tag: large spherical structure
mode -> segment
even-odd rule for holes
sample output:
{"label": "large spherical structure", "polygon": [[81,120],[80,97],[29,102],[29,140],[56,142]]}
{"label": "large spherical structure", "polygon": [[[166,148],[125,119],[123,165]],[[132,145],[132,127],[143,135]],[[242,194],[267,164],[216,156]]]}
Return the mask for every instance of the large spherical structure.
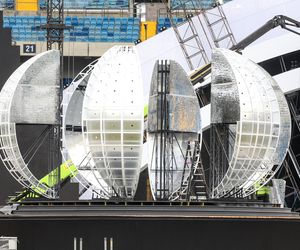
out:
{"label": "large spherical structure", "polygon": [[118,196],[131,198],[134,196],[138,182],[142,155],[144,118],[143,113],[143,95],[142,88],[141,73],[138,56],[135,47],[131,46],[115,46],[106,52],[95,66],[89,79],[83,103],[82,122],[84,129],[84,134],[85,150],[86,154],[91,154],[91,161],[97,171],[99,176],[106,185],[107,192]]}

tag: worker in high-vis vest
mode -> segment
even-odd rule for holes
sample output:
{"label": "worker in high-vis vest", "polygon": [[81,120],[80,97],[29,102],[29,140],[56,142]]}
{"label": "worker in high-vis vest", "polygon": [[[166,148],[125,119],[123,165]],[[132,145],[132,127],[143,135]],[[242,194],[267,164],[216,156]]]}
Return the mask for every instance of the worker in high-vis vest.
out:
{"label": "worker in high-vis vest", "polygon": [[257,187],[256,196],[257,200],[258,200],[262,201],[267,202],[269,201],[270,187],[266,186],[261,186],[261,185],[257,183],[258,184],[255,184],[256,189]]}

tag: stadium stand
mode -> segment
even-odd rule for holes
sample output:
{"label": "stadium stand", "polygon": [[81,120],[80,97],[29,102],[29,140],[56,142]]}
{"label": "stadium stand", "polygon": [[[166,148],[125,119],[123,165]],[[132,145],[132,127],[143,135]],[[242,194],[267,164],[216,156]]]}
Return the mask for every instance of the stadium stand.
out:
{"label": "stadium stand", "polygon": [[[79,0],[65,0],[64,3],[64,7],[67,9],[105,9],[103,8],[115,9],[128,8],[129,4],[128,0],[83,0],[85,1]],[[44,0],[40,1],[40,5],[41,9],[46,7],[46,2],[47,1]]]}
{"label": "stadium stand", "polygon": [[[103,9],[107,8],[112,9],[120,9],[129,7],[129,0],[83,0],[85,1],[79,0],[65,0],[64,5],[66,9]],[[191,9],[195,7],[204,9],[211,8],[216,0],[202,0],[198,1],[186,0],[172,0],[171,5],[173,9],[182,9],[183,4],[187,9]],[[13,8],[15,4],[15,0],[0,0],[0,8]],[[41,9],[46,9],[46,0],[40,0],[39,3]],[[231,1],[232,0],[223,0],[224,3]]]}
{"label": "stadium stand", "polygon": [[98,0],[94,1],[85,8],[109,8],[113,9],[118,8],[127,8],[129,7],[129,3],[128,0]]}
{"label": "stadium stand", "polygon": [[[129,6],[129,1],[127,0],[87,0],[89,1],[83,0],[85,1],[79,0],[64,0],[64,5],[66,9],[96,9],[100,8],[102,9],[106,8],[111,9],[117,9],[128,8]],[[14,8],[15,4],[15,0],[0,0],[0,8]],[[46,7],[46,0],[39,0],[39,5],[41,9],[45,9]]]}
{"label": "stadium stand", "polygon": [[[76,16],[67,16],[65,19],[65,24],[74,28],[65,31],[65,41],[78,42],[133,42],[139,38],[140,30],[140,21],[138,18],[128,17],[116,17]],[[46,16],[4,16],[4,27],[12,28],[12,36],[14,41],[45,41],[45,30],[41,30],[39,26],[46,23]]]}
{"label": "stadium stand", "polygon": [[[151,28],[152,35],[150,33],[150,22],[147,29],[142,29],[145,25],[136,17],[128,17],[111,16],[95,15],[87,14],[86,9],[95,9],[104,10],[108,8],[120,11],[117,9],[129,10],[129,0],[64,0],[65,9],[71,9],[71,13],[75,9],[79,10],[78,14],[67,14],[71,16],[65,17],[65,24],[73,29],[65,30],[64,35],[65,42],[84,42],[88,43],[99,42],[115,43],[134,42],[140,39],[145,40],[153,35],[171,27],[171,23],[169,18],[165,16],[154,16],[157,22],[157,26],[154,22],[154,28]],[[35,17],[33,13],[25,14],[18,13],[18,15],[10,15],[4,16],[3,26],[12,29],[12,39],[17,42],[41,42],[45,41],[46,31],[41,29],[40,26],[46,23],[45,13],[42,12],[46,7],[47,0],[39,0],[39,5],[42,11]],[[200,7],[204,9],[211,8],[216,0],[202,0],[198,1],[184,0],[170,0],[173,7],[181,9],[184,4],[186,8]],[[0,0],[0,7],[10,9],[16,8],[19,0]],[[180,16],[172,18],[175,24],[183,22],[185,18]],[[231,0],[224,0],[225,3]],[[200,5],[195,7],[195,3]]]}

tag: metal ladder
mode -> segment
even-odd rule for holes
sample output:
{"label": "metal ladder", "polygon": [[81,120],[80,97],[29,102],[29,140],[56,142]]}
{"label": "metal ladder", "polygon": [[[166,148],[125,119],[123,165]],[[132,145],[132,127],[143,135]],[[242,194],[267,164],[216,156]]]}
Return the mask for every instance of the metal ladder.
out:
{"label": "metal ladder", "polygon": [[[192,150],[190,141],[189,140],[187,147],[184,164],[183,172],[182,176],[181,185],[178,191],[178,199],[181,200],[188,200],[189,196],[190,182],[192,168],[193,158],[194,160],[195,150],[192,155]],[[185,177],[187,171],[189,174],[187,178]]]}
{"label": "metal ladder", "polygon": [[[206,184],[204,172],[203,165],[200,159],[196,167],[195,166],[194,176],[191,182],[191,186],[194,187],[195,199],[196,200],[203,200],[207,199],[207,184]],[[190,198],[193,199],[193,197]]]}
{"label": "metal ladder", "polygon": [[194,152],[193,165],[192,163],[191,175],[189,179],[190,183],[189,184],[189,193],[195,195],[189,197],[189,200],[202,200],[207,199],[207,183],[206,185],[204,170],[203,165],[201,159],[201,153],[200,144],[197,140],[195,143]]}
{"label": "metal ladder", "polygon": [[[200,155],[200,143],[196,140],[194,148],[192,155],[192,151],[190,142],[188,142],[187,151],[186,150],[185,160],[181,185],[179,189],[172,193],[169,199],[173,201],[177,200],[186,201],[195,200],[199,201],[200,200],[207,199],[207,187],[205,179],[204,171]],[[190,171],[188,176],[189,177],[185,178],[186,171]]]}

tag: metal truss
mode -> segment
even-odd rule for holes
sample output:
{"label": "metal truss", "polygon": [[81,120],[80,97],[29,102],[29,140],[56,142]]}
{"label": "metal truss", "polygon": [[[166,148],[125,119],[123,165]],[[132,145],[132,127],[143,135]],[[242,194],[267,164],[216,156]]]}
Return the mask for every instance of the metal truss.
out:
{"label": "metal truss", "polygon": [[[201,1],[189,0],[177,0],[177,5],[169,7],[168,3],[164,0],[163,1],[167,9],[167,13],[176,36],[184,55],[190,70],[196,69],[210,62],[203,44],[200,38],[195,23],[201,27],[199,27],[203,32],[209,49],[216,47],[230,48],[234,46],[236,42],[224,12],[220,3],[216,0],[215,8],[204,11],[201,5]],[[185,16],[186,21],[180,24],[176,24],[173,17],[178,13]]]}
{"label": "metal truss", "polygon": [[[47,0],[47,21],[46,25],[41,26],[42,29],[46,29],[47,33],[46,37],[47,43],[47,50],[53,50],[53,45],[57,45],[54,47],[60,51],[60,81],[59,102],[61,105],[63,98],[63,48],[64,30],[66,27],[64,23],[64,0]],[[61,156],[60,151],[62,146],[61,141],[62,133],[61,129],[62,125],[62,120],[60,120],[60,124],[53,126],[52,132],[49,137],[50,144],[49,149],[50,153],[49,164],[48,168],[50,170],[54,169],[61,164]],[[56,171],[52,171],[51,177],[53,180],[56,179],[58,183],[56,187],[59,197],[60,187],[60,171],[58,167]],[[60,108],[60,114],[62,114],[62,110]]]}
{"label": "metal truss", "polygon": [[218,1],[216,1],[215,8],[204,11],[202,13],[211,36],[216,47],[219,48],[228,48],[228,49],[236,45],[236,41],[231,29],[221,5]]}
{"label": "metal truss", "polygon": [[65,25],[64,24],[64,1],[62,0],[47,0],[47,22],[46,26],[42,27],[47,30],[47,50],[51,50],[52,49],[54,44],[58,45],[57,46],[57,49],[61,51],[63,55],[63,42]]}
{"label": "metal truss", "polygon": [[169,160],[169,151],[173,152],[173,144],[176,140],[175,135],[169,133],[168,128],[168,107],[167,95],[169,90],[169,86],[170,64],[166,61],[161,61],[157,68],[158,79],[157,90],[158,99],[157,102],[157,108],[161,112],[157,112],[157,133],[155,133],[153,144],[155,148],[150,158],[153,159],[155,154],[155,191],[154,196],[159,200],[168,199],[173,186],[171,180],[173,180],[173,173],[172,169],[175,158],[172,153]]}
{"label": "metal truss", "polygon": [[[179,0],[178,2],[179,4],[173,8],[169,6],[167,0],[162,0],[167,9],[167,16],[169,17],[171,24],[176,36],[184,55],[190,70],[196,69],[202,65],[208,63],[209,60],[195,26],[193,19],[193,15],[198,13],[196,6],[194,0]],[[176,24],[174,20],[175,12],[180,9],[187,21],[180,24]]]}

